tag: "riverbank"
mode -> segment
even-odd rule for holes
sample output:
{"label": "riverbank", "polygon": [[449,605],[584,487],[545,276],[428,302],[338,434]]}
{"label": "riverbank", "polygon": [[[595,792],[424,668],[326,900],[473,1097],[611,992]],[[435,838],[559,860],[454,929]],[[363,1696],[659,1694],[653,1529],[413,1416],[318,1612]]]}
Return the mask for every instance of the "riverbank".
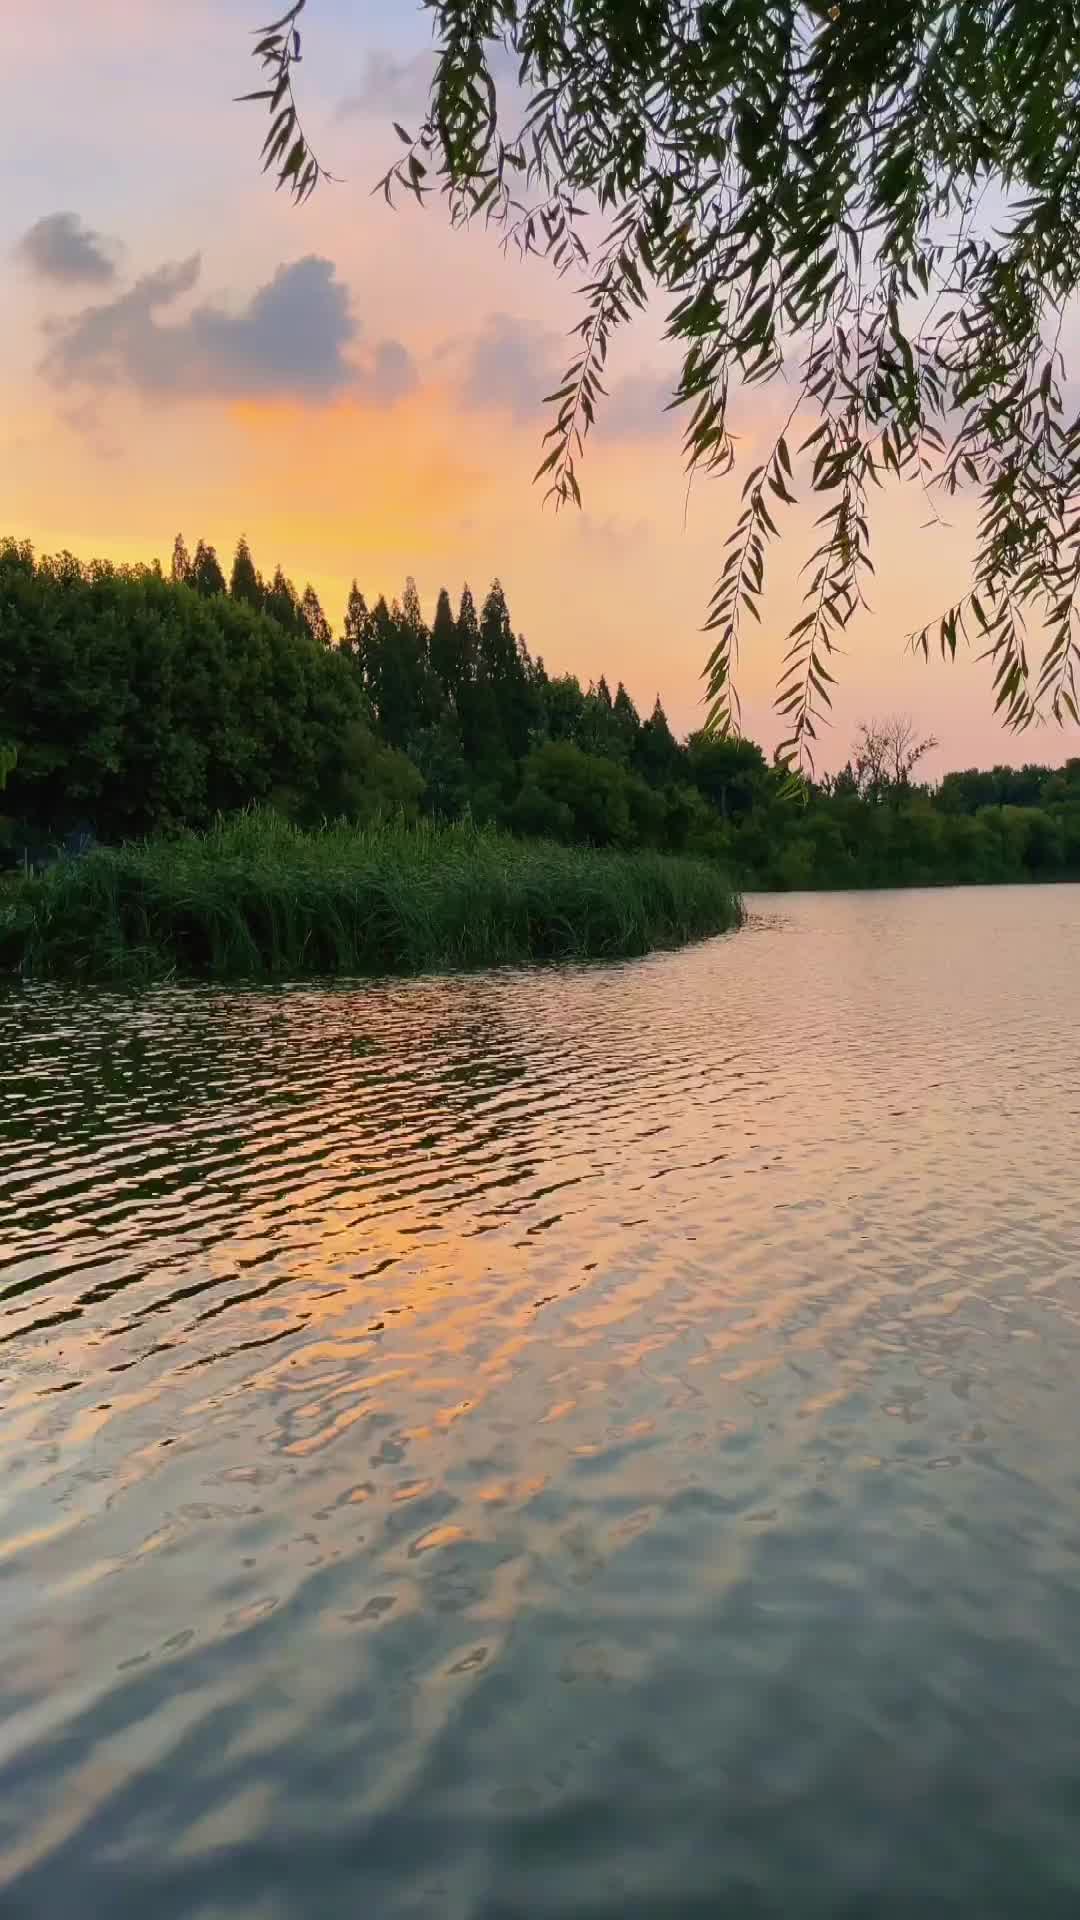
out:
{"label": "riverbank", "polygon": [[303,833],[269,812],[252,812],[197,835],[148,840],[63,861],[37,880],[8,882],[0,894],[0,973],[72,978],[116,984],[166,978],[261,979],[333,974],[403,973],[568,959],[633,957],[730,929],[741,920],[741,904],[720,871],[708,862],[652,852],[617,853],[528,841],[475,828],[387,825],[360,830],[344,826]]}

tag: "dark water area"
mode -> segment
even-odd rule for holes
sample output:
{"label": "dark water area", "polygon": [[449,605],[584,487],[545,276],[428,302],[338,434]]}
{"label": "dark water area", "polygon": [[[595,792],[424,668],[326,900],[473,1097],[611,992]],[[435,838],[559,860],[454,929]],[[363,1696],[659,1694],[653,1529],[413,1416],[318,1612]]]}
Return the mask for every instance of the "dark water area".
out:
{"label": "dark water area", "polygon": [[8,1920],[139,1916],[139,1920],[590,1920],[1074,1916],[1080,1911],[1080,1054],[1080,888],[755,898],[746,930],[675,955],[614,967],[264,991],[164,988],[133,997],[33,987],[0,997],[0,1913]]}

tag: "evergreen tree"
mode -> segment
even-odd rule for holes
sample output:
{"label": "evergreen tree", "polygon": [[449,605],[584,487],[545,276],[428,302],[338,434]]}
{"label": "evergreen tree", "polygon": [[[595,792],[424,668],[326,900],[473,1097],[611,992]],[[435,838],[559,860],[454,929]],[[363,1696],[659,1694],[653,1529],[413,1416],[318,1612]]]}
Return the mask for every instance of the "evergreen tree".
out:
{"label": "evergreen tree", "polygon": [[413,638],[406,627],[403,609],[396,600],[391,608],[381,595],[367,619],[359,656],[362,680],[381,735],[389,745],[404,751],[424,721],[422,663],[417,660]]}
{"label": "evergreen tree", "polygon": [[284,574],[280,564],[276,568],[270,587],[265,591],[263,611],[288,632],[297,634],[305,630],[301,616],[298,596],[294,585]]}
{"label": "evergreen tree", "polygon": [[340,647],[341,651],[358,658],[363,648],[369,617],[366,601],[354,577],[348,597]]}
{"label": "evergreen tree", "polygon": [[178,533],[175,538],[171,564],[171,578],[174,583],[185,584],[190,582],[192,571],[192,561],[182,533]]}
{"label": "evergreen tree", "polygon": [[431,668],[447,698],[455,702],[459,690],[457,637],[454,617],[448,592],[444,586],[439,593],[430,637],[429,654]]}
{"label": "evergreen tree", "polygon": [[308,583],[305,588],[300,604],[300,615],[308,633],[320,645],[328,647],[332,645],[333,635],[315,589]]}
{"label": "evergreen tree", "polygon": [[382,643],[389,618],[389,610],[382,595],[370,610],[364,606],[363,597],[358,595],[359,606],[364,611],[359,615],[355,638],[355,658],[364,691],[377,726],[381,729],[381,659]]}
{"label": "evergreen tree", "polygon": [[503,588],[496,578],[486,597],[479,624],[476,713],[491,737],[492,747],[517,762],[528,753],[534,733],[540,729],[542,715],[533,685],[532,662],[525,647],[514,634]]}
{"label": "evergreen tree", "polygon": [[430,634],[426,624],[414,578],[410,575],[406,581],[398,617],[399,643],[402,653],[402,670],[411,682],[410,699],[415,712],[414,727],[423,727],[435,719],[443,704],[441,692],[433,678],[430,665]]}
{"label": "evergreen tree", "polygon": [[406,580],[401,605],[401,621],[403,633],[407,635],[419,661],[426,663],[429,651],[430,637],[424,620],[419,596],[414,578],[410,575]]}
{"label": "evergreen tree", "polygon": [[455,629],[456,653],[455,676],[459,690],[476,675],[479,644],[479,629],[474,599],[467,583],[463,587]]}
{"label": "evergreen tree", "polygon": [[548,678],[544,692],[544,706],[547,732],[552,740],[579,743],[583,728],[585,709],[585,696],[576,675],[566,674]]}
{"label": "evergreen tree", "polygon": [[612,710],[614,720],[620,744],[620,760],[627,761],[632,759],[641,725],[640,718],[633,701],[621,680],[618,684]]}
{"label": "evergreen tree", "polygon": [[681,771],[684,754],[674,738],[658,694],[650,718],[641,726],[635,745],[633,758],[636,768],[652,786],[664,786],[678,779]]}
{"label": "evergreen tree", "polygon": [[459,716],[465,757],[470,768],[475,769],[488,760],[494,761],[498,755],[497,725],[490,686],[481,673],[479,623],[471,590],[466,583],[462,592],[455,628],[456,658],[453,671],[456,704]]}
{"label": "evergreen tree", "polygon": [[585,697],[579,743],[586,752],[617,760],[621,757],[622,734],[614,713],[614,704],[606,677],[601,673],[600,680],[591,683]]}
{"label": "evergreen tree", "polygon": [[474,656],[474,671],[461,690],[460,709],[463,740],[467,760],[474,769],[481,772],[494,800],[506,777],[508,750],[504,723],[507,660],[514,645],[504,598],[496,581],[485,600],[477,627]]}
{"label": "evergreen tree", "polygon": [[242,534],[238,541],[233,560],[228,592],[231,598],[245,603],[258,610],[263,606],[264,589],[255,568],[246,537]]}
{"label": "evergreen tree", "polygon": [[479,626],[479,664],[493,685],[507,680],[518,666],[516,641],[511,626],[508,606],[501,583],[496,578],[492,583],[481,611]]}
{"label": "evergreen tree", "polygon": [[189,576],[190,584],[202,595],[207,598],[226,593],[226,582],[214,547],[200,540],[197,545]]}

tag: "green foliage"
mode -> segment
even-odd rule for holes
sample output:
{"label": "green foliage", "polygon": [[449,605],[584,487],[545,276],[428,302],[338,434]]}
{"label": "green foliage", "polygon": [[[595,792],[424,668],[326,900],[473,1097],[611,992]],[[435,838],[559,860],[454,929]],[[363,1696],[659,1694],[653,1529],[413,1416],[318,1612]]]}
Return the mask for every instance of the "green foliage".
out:
{"label": "green foliage", "polygon": [[263,172],[275,171],[278,189],[285,186],[298,204],[308,197],[320,180],[333,178],[317,160],[299,123],[292,85],[292,68],[302,59],[300,34],[295,24],[307,0],[296,0],[280,18],[258,31],[253,54],[262,69],[264,86],[238,98],[266,105],[271,123],[262,150]]}
{"label": "green foliage", "polygon": [[470,809],[470,780],[463,749],[460,728],[455,711],[447,704],[433,721],[412,736],[408,755],[421,774],[424,782],[423,802],[425,813],[442,822],[458,820]]}
{"label": "green foliage", "polygon": [[301,821],[343,812],[365,820],[384,813],[416,814],[423,778],[376,739],[356,672],[341,654],[314,641],[302,623],[297,631],[221,592],[208,597],[180,579],[168,581],[152,568],[81,567],[70,555],[36,561],[30,547],[0,542],[0,707],[19,742],[19,760],[9,771],[5,803],[15,815],[54,835],[87,817],[105,840],[210,822],[216,814],[272,798]]}
{"label": "green foliage", "polygon": [[[5,843],[44,858],[70,829],[89,824],[105,843],[196,828],[255,804],[305,827],[338,817],[368,828],[384,821],[478,822],[573,847],[686,852],[709,860],[745,888],[904,885],[1080,877],[1080,758],[1056,770],[1036,765],[948,774],[936,791],[914,783],[929,742],[901,717],[860,726],[848,764],[832,779],[795,785],[750,741],[705,730],[677,743],[658,700],[644,724],[621,684],[613,697],[603,675],[585,691],[574,675],[549,676],[515,631],[505,592],[495,581],[479,614],[466,587],[456,617],[444,590],[430,630],[411,579],[399,600],[368,603],[353,583],[338,648],[314,592],[298,597],[280,566],[266,589],[245,546],[237,552],[230,592],[199,593],[179,540],[173,579],[152,568],[81,566],[69,554],[38,562],[29,546],[0,542],[0,707],[13,744],[0,748]],[[263,598],[259,609],[247,597],[253,577]]]}
{"label": "green foliage", "polygon": [[739,923],[739,902],[714,866],[652,854],[602,855],[465,828],[384,826],[366,831],[341,826],[306,835],[269,813],[253,813],[196,836],[134,844],[61,863],[40,880],[16,890],[11,907],[0,904],[0,965],[38,977],[63,976],[118,982],[182,975],[226,978],[407,971],[554,959],[619,958],[722,931]]}
{"label": "green foliage", "polygon": [[192,572],[192,560],[182,534],[178,533],[175,538],[171,564],[170,576],[174,584],[190,584]]}
{"label": "green foliage", "polygon": [[299,596],[291,580],[287,578],[279,564],[268,587],[263,592],[262,609],[266,615],[285,631],[297,635],[305,631]]}
{"label": "green foliage", "polygon": [[443,587],[439,593],[430,637],[429,650],[431,669],[451,699],[456,701],[460,688],[462,677],[457,645],[457,627],[447,590]]}
{"label": "green foliage", "polygon": [[658,695],[651,716],[641,727],[632,749],[632,759],[637,770],[653,785],[662,785],[676,781],[682,776],[684,755],[672,733]]}
{"label": "green foliage", "polygon": [[[775,381],[786,396],[776,435],[744,477],[743,503],[710,604],[709,723],[725,730],[738,714],[732,678],[745,616],[757,619],[769,552],[785,510],[809,491],[818,507],[803,607],[793,624],[776,703],[789,726],[785,754],[810,766],[820,713],[828,707],[840,635],[866,599],[872,491],[892,475],[948,499],[966,484],[980,491],[981,520],[970,590],[913,638],[951,655],[964,634],[975,639],[992,666],[995,707],[1017,728],[1041,710],[1078,720],[1076,669],[1080,645],[1080,415],[1066,377],[1062,329],[1080,277],[1080,169],[1075,80],[1080,54],[1076,8],[1059,0],[893,0],[795,6],[752,0],[738,7],[575,0],[425,0],[438,54],[429,109],[381,183],[386,194],[443,192],[457,223],[481,215],[523,248],[582,271],[584,309],[540,468],[557,503],[580,500],[578,461],[603,396],[603,372],[612,335],[658,291],[683,362],[674,398],[683,411],[688,464],[722,472],[736,463],[729,405],[737,388]],[[300,0],[256,43],[269,83],[254,95],[272,114],[264,161],[302,199],[320,179],[291,95]],[[514,55],[522,88],[505,123],[490,63],[501,44]],[[1046,630],[1042,659],[1032,655],[1026,629]]]}
{"label": "green foliage", "polygon": [[300,615],[307,633],[318,646],[330,647],[333,639],[332,630],[323,610],[315,589],[309,584],[305,588],[300,604]]}
{"label": "green foliage", "polygon": [[266,591],[257,573],[246,538],[242,535],[238,542],[233,561],[228,591],[232,599],[242,601],[257,610],[262,610]]}
{"label": "green foliage", "polygon": [[527,819],[542,820],[542,802],[551,809],[549,826],[538,829],[600,847],[662,844],[664,813],[663,802],[639,779],[610,758],[586,752],[570,741],[548,741],[531,752],[520,770],[525,810],[519,810],[515,825]]}
{"label": "green foliage", "polygon": [[699,732],[690,738],[688,756],[688,771],[695,785],[711,802],[723,818],[746,816],[764,792],[768,778],[768,771],[762,750],[755,743],[739,736],[721,736]]}
{"label": "green foliage", "polygon": [[209,598],[226,592],[226,582],[215,549],[199,540],[187,578],[188,582],[202,596]]}

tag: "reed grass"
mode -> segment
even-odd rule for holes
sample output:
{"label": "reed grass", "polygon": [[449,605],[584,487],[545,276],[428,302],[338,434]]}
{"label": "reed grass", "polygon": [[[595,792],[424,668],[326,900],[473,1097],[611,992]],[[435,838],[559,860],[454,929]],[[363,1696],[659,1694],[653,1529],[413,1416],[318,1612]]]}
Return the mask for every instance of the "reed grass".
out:
{"label": "reed grass", "polygon": [[418,972],[564,959],[629,957],[726,930],[740,921],[740,902],[721,873],[708,862],[652,852],[616,853],[525,840],[471,827],[385,825],[361,830],[343,824],[305,833],[270,812],[253,811],[220,823],[207,832],[125,845],[61,862],[37,880],[9,883],[0,897],[0,969],[37,977],[63,977],[118,983],[177,977],[260,979],[313,975]]}

